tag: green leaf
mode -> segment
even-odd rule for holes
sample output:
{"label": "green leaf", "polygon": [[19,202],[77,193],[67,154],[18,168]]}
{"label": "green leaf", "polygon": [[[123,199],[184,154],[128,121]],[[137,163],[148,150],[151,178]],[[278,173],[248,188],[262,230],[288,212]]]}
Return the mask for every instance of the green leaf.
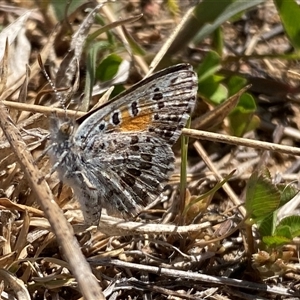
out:
{"label": "green leaf", "polygon": [[286,238],[290,240],[292,239],[292,235],[290,226],[286,225],[279,225],[281,226],[277,226],[275,232],[274,231],[274,236],[281,236]]}
{"label": "green leaf", "polygon": [[198,44],[205,38],[214,32],[221,25],[235,15],[245,11],[245,10],[264,2],[266,0],[254,0],[250,1],[240,0],[225,0],[219,1],[203,0],[195,7],[192,13],[190,13],[176,37],[165,54],[165,57],[170,57],[183,48],[193,39],[194,44]]}
{"label": "green leaf", "polygon": [[[221,69],[221,57],[214,51],[210,51],[205,57],[202,62],[199,66],[197,70],[198,77],[198,81],[200,84],[204,81],[213,76],[217,71]],[[220,77],[220,80],[224,78],[225,77]]]}
{"label": "green leaf", "polygon": [[280,207],[282,206],[288,202],[293,198],[299,193],[299,190],[295,189],[293,186],[289,185],[285,186],[281,185],[276,186],[281,190],[282,188],[282,193],[280,203]]}
{"label": "green leaf", "polygon": [[[300,236],[300,216],[292,215],[294,216],[289,216],[281,220],[276,229],[274,234],[284,236],[288,238],[292,238]],[[282,234],[285,233],[287,234]]]}
{"label": "green leaf", "polygon": [[273,247],[283,245],[288,243],[292,241],[291,240],[285,237],[281,236],[264,236],[262,239],[263,242],[270,247],[272,246]]}
{"label": "green leaf", "polygon": [[213,104],[216,105],[220,104],[228,98],[228,91],[226,87],[222,84],[218,83],[214,76],[209,78],[202,82],[202,84],[199,84],[198,93],[202,96],[208,101]]}
{"label": "green leaf", "polygon": [[177,0],[167,0],[167,6],[170,12],[173,16],[178,16],[180,12],[180,8]]}
{"label": "green leaf", "polygon": [[194,13],[195,18],[193,26],[190,26],[190,35],[197,29],[201,29],[197,33],[194,39],[194,43],[197,44],[219,27],[223,23],[228,20],[235,15],[245,11],[245,10],[264,2],[264,0],[254,0],[250,1],[238,0],[224,0],[216,2],[209,0],[203,0],[200,4],[196,6]]}
{"label": "green leaf", "polygon": [[293,238],[300,236],[300,216],[291,216],[283,218],[278,224],[278,209],[290,200],[297,194],[297,190],[290,186],[285,186],[279,185],[278,187],[272,184],[269,171],[265,168],[262,173],[254,172],[248,181],[246,199],[246,206],[247,212],[250,216],[249,220],[257,224],[260,233],[265,244],[270,247],[279,246],[291,242]]}
{"label": "green leaf", "polygon": [[96,78],[102,81],[104,81],[111,80],[116,74],[118,71],[120,63],[121,65],[122,60],[123,59],[119,56],[115,54],[110,54],[112,55],[108,55],[105,59],[104,58],[101,62],[97,67],[96,72]]}
{"label": "green leaf", "polygon": [[116,96],[122,92],[126,90],[122,84],[119,84],[114,86],[114,90],[112,92],[110,96],[110,98],[112,98]]}
{"label": "green leaf", "polygon": [[[65,19],[65,13],[67,2],[68,1],[56,1],[52,0],[50,2],[54,11],[58,19],[59,20],[61,21]],[[81,0],[74,0],[70,2],[67,13],[69,15],[75,11],[80,5],[84,4],[85,1]]]}
{"label": "green leaf", "polygon": [[258,227],[260,235],[263,236],[273,235],[273,234],[275,230],[276,217],[276,213],[272,213],[274,212],[267,214],[263,219],[257,220],[256,219],[256,223]]}
{"label": "green leaf", "polygon": [[246,208],[251,217],[255,220],[260,220],[267,217],[269,214],[274,212],[279,206],[281,195],[280,191],[274,186],[271,181],[261,175],[259,177],[255,171],[250,178],[247,186],[246,193]]}
{"label": "green leaf", "polygon": [[290,40],[294,48],[298,51],[300,50],[300,38],[299,40],[300,32],[300,8],[296,1],[290,0],[289,1],[285,0],[274,0],[274,2],[276,6],[280,16],[284,28],[286,33]]}
{"label": "green leaf", "polygon": [[98,55],[101,50],[109,48],[109,43],[105,42],[106,41],[103,41],[96,43],[91,46],[88,52],[87,61],[87,76],[91,82],[91,86],[95,85],[94,84],[97,66],[97,59]]}
{"label": "green leaf", "polygon": [[213,37],[212,48],[217,50],[215,51],[221,56],[222,56],[224,47],[223,32],[221,28],[222,27],[218,27],[213,33],[212,39]]}
{"label": "green leaf", "polygon": [[[241,90],[241,89],[247,85],[247,80],[244,78],[240,76],[232,75],[226,83],[229,91],[230,96],[235,94]],[[256,107],[254,103],[255,108],[256,110]]]}
{"label": "green leaf", "polygon": [[87,61],[86,65],[87,67],[85,84],[84,91],[84,96],[81,103],[80,110],[83,111],[88,111],[89,106],[94,84],[95,84],[95,80],[97,65],[97,60],[98,54],[100,50],[105,49],[109,47],[108,43],[104,41],[102,41],[92,45],[89,50],[87,56]]}
{"label": "green leaf", "polygon": [[221,59],[219,55],[214,51],[210,51],[206,56],[200,65],[197,70],[198,78],[198,93],[204,97],[208,101],[216,105],[222,102],[227,99],[228,95],[228,90],[221,82],[225,77],[215,74],[221,67]]}
{"label": "green leaf", "polygon": [[145,56],[147,53],[147,51],[137,42],[135,40],[126,28],[127,27],[123,27],[123,32],[129,45],[130,49],[134,55]]}
{"label": "green leaf", "polygon": [[231,133],[236,136],[241,136],[248,131],[254,130],[258,127],[260,122],[258,118],[254,116],[254,114],[256,110],[256,104],[254,99],[251,94],[245,93],[241,95],[240,100],[238,104],[230,114],[229,116]]}

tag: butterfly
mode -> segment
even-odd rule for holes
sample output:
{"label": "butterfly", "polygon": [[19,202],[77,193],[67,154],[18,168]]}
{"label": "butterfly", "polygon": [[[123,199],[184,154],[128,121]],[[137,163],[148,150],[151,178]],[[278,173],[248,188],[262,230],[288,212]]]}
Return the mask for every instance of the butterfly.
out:
{"label": "butterfly", "polygon": [[50,127],[50,146],[49,153],[50,159],[61,180],[73,189],[75,197],[79,200],[85,221],[89,225],[98,225],[100,220],[102,207],[106,208],[110,212],[120,212],[121,214],[134,216],[140,212],[147,204],[156,199],[163,190],[168,179],[173,170],[174,154],[171,147],[178,139],[195,105],[198,83],[196,74],[189,64],[179,64],[160,71],[141,81],[102,106],[90,112],[73,122],[56,118],[51,118]]}

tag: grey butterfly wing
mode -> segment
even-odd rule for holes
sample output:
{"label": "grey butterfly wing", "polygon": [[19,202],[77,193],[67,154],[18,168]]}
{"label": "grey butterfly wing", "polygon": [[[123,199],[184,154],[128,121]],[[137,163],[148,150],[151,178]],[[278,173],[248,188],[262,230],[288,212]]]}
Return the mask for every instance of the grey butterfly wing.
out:
{"label": "grey butterfly wing", "polygon": [[[102,206],[128,214],[135,214],[160,194],[173,168],[174,155],[171,148],[178,138],[184,126],[195,103],[197,88],[197,77],[188,64],[182,64],[161,71],[142,81],[101,108],[89,114],[78,122],[82,122],[73,136],[74,145],[79,150],[87,170],[81,172],[87,184],[82,188],[75,187],[79,199],[84,208],[85,220],[89,217],[90,223],[95,223],[100,217]],[[97,204],[99,209],[94,209]]]}
{"label": "grey butterfly wing", "polygon": [[[135,215],[150,202],[156,199],[163,189],[164,185],[173,169],[174,155],[170,147],[157,138],[142,134],[137,135],[134,133],[125,134],[121,133],[112,133],[104,139],[105,147],[107,155],[98,151],[99,147],[94,147],[86,158],[85,163],[89,172],[88,176],[93,184],[98,187],[99,197],[98,202],[109,211],[114,212],[119,212],[125,215]],[[104,141],[99,136],[95,141],[95,145],[101,145]],[[94,204],[88,202],[84,205],[91,206],[92,211]]]}
{"label": "grey butterfly wing", "polygon": [[160,71],[133,86],[125,92],[117,96],[110,102],[95,111],[92,111],[82,118],[78,120],[81,124],[76,132],[74,139],[79,144],[90,144],[91,137],[101,134],[108,134],[112,132],[147,132],[164,140],[168,143],[172,145],[177,141],[195,104],[197,89],[197,76],[190,65],[186,64],[180,64]]}

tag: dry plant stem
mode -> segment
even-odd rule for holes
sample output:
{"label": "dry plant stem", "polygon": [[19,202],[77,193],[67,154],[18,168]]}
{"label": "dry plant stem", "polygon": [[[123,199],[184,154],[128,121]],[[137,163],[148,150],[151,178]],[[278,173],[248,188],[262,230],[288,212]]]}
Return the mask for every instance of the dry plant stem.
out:
{"label": "dry plant stem", "polygon": [[7,81],[8,75],[8,54],[9,56],[8,48],[9,50],[8,42],[8,38],[6,38],[5,47],[4,55],[3,55],[1,68],[0,71],[0,79],[1,77],[0,86],[0,93],[3,94],[3,93],[6,88]]}
{"label": "dry plant stem", "polygon": [[24,212],[26,211],[35,215],[36,216],[43,217],[44,215],[44,213],[40,210],[33,207],[28,206],[20,204],[17,204],[13,202],[6,198],[0,198],[0,209],[8,209],[20,211]]}
{"label": "dry plant stem", "polygon": [[0,102],[0,125],[12,147],[27,177],[27,179],[36,195],[38,201],[50,223],[60,245],[74,275],[78,282],[81,291],[85,299],[104,299],[101,288],[100,287],[81,251],[78,243],[74,236],[73,230],[69,223],[66,220],[62,212],[54,200],[50,189],[37,168],[29,151],[19,132],[8,114],[4,105]]}
{"label": "dry plant stem", "polygon": [[288,154],[300,156],[300,149],[295,147],[286,146],[262,141],[257,141],[249,139],[241,138],[230,136],[209,132],[198,130],[184,128],[181,132],[185,135],[197,139],[207,140],[215,142],[219,142],[229,144],[249,147],[264,150],[268,150]]}
{"label": "dry plant stem", "polygon": [[[193,144],[198,153],[205,162],[208,167],[217,177],[221,182],[224,179],[220,174],[211,161],[207,155],[201,144],[197,141]],[[227,194],[231,200],[238,208],[243,217],[247,216],[246,215],[246,211],[244,207],[240,206],[241,203],[239,199],[231,188],[229,184],[226,182],[222,187],[223,189]]]}
{"label": "dry plant stem", "polygon": [[185,14],[182,19],[180,23],[176,27],[174,31],[173,31],[168,39],[163,45],[152,61],[150,67],[150,72],[146,76],[150,76],[157,68],[162,61],[165,56],[167,58],[172,56],[166,56],[166,54],[169,48],[176,38],[178,38],[178,35],[186,23],[188,19],[194,10],[194,8],[190,8]]}
{"label": "dry plant stem", "polygon": [[[57,116],[64,117],[66,114],[66,111],[64,109],[52,107],[48,107],[39,105],[28,104],[17,102],[7,101],[3,100],[2,102],[5,106],[22,111],[27,111],[37,113],[41,113],[46,115],[50,115],[54,112]],[[70,117],[78,117],[82,116],[86,114],[86,112],[78,112],[70,110],[69,111],[68,109],[67,114]]]}
{"label": "dry plant stem", "polygon": [[[209,140],[214,142],[218,142],[249,147],[264,150],[268,150],[288,154],[300,156],[300,148],[287,146],[271,143],[243,138],[229,136],[210,132],[199,130],[183,128],[182,133],[185,135],[197,139]],[[27,104],[8,101],[2,101],[2,103],[11,108],[21,110],[42,113],[46,115],[50,115],[54,113],[58,116],[65,117],[66,115],[71,118],[79,118],[87,114],[84,112],[69,110],[66,111],[63,109],[51,107],[46,107],[38,105],[33,105]]]}
{"label": "dry plant stem", "polygon": [[[171,234],[180,236],[186,234],[198,233],[203,230],[207,228],[211,228],[212,226],[211,222],[204,222],[200,224],[193,224],[185,226],[179,226],[171,224],[156,224],[137,222],[130,221],[126,221],[123,219],[116,218],[102,214],[98,229],[98,231],[108,236],[128,236],[146,234],[160,234],[171,235]],[[46,219],[41,222],[41,218],[36,218],[32,217],[30,221],[30,226],[36,226],[41,227],[46,230],[49,229],[49,224]],[[75,233],[79,233],[87,229],[85,225],[79,224],[74,226]]]}
{"label": "dry plant stem", "polygon": [[193,224],[185,226],[178,226],[170,224],[154,224],[138,222],[132,222],[103,215],[101,218],[99,226],[99,231],[108,235],[109,236],[125,236],[139,234],[177,234],[180,236],[185,234],[189,234],[196,233],[202,230],[211,226],[211,222],[205,222],[201,224]]}
{"label": "dry plant stem", "polygon": [[300,293],[292,290],[274,286],[270,286],[262,284],[257,284],[252,282],[241,280],[229,278],[213,276],[202,274],[188,270],[189,271],[183,271],[176,269],[166,268],[154,266],[144,265],[121,261],[120,260],[112,259],[94,260],[90,260],[91,265],[111,266],[115,266],[121,268],[126,268],[137,270],[141,272],[147,272],[155,274],[159,274],[159,276],[166,276],[175,278],[179,278],[182,280],[187,279],[191,281],[201,282],[205,282],[211,284],[232,286],[240,288],[268,293],[276,294],[284,296],[300,296]]}

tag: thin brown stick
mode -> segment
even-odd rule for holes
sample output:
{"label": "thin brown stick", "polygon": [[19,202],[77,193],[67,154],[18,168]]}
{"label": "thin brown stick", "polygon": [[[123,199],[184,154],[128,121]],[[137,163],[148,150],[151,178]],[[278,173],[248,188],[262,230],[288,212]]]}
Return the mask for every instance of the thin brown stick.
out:
{"label": "thin brown stick", "polygon": [[[196,141],[193,145],[198,153],[204,161],[210,170],[215,174],[218,179],[218,180],[222,181],[224,179],[220,174],[217,169],[209,158],[199,141]],[[244,218],[246,215],[246,210],[242,205],[241,207],[241,202],[240,200],[234,192],[230,185],[226,182],[222,187],[223,189],[227,194],[231,200],[237,207],[240,212],[243,216]]]}
{"label": "thin brown stick", "polygon": [[300,148],[293,147],[287,146],[266,142],[261,141],[257,141],[249,139],[230,136],[209,132],[198,130],[184,128],[182,131],[183,134],[190,137],[203,140],[207,140],[215,142],[219,142],[228,144],[244,146],[264,150],[268,150],[288,154],[300,156]]}
{"label": "thin brown stick", "polygon": [[[268,150],[288,154],[300,156],[300,148],[288,146],[266,142],[253,140],[249,139],[236,137],[199,130],[183,128],[182,132],[183,134],[190,137],[203,140],[209,140],[214,142],[218,142],[249,147],[264,150]],[[61,108],[48,107],[19,103],[8,101],[2,101],[6,106],[14,109],[34,112],[37,113],[42,113],[46,115],[50,115],[53,113],[63,117],[67,115],[70,117],[78,118],[84,116],[86,112],[60,109]]]}

